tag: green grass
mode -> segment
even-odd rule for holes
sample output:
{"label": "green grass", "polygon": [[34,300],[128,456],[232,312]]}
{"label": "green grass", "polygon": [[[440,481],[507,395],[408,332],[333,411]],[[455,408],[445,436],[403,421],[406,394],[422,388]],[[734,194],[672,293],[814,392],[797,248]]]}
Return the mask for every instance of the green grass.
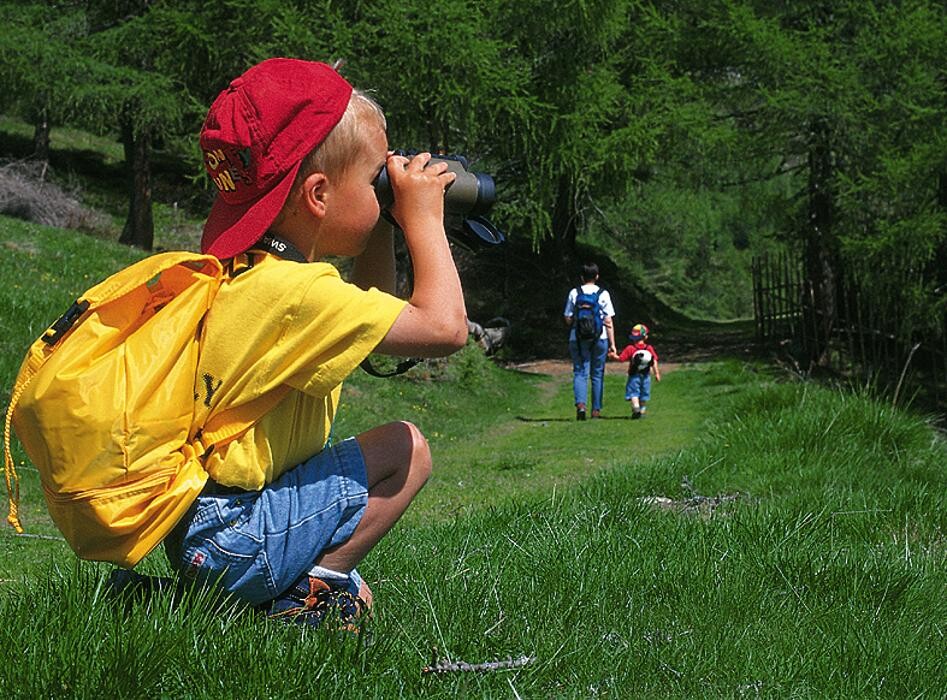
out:
{"label": "green grass", "polygon": [[[654,390],[655,400],[648,420],[634,425],[628,419],[630,411],[624,399],[624,376],[606,375],[604,419],[577,424],[573,416],[571,377],[543,378],[494,369],[486,375],[489,381],[473,387],[462,381],[443,392],[440,387],[415,386],[400,410],[418,424],[429,438],[437,467],[430,482],[406,516],[410,522],[455,516],[488,504],[500,503],[515,493],[517,499],[575,487],[599,471],[634,469],[653,455],[676,451],[697,439],[707,412],[712,409],[712,398],[723,393],[716,389],[694,400],[688,373],[670,373]],[[394,391],[404,392],[403,382],[377,387],[382,396]],[[353,382],[360,389],[367,380],[356,376]],[[346,426],[344,403],[340,424]],[[356,429],[370,427],[365,421]]]}
{"label": "green grass", "polygon": [[8,392],[27,347],[72,304],[80,293],[119,268],[143,257],[142,251],[94,238],[0,216],[0,248],[4,262],[0,269],[0,375],[4,392]]}
{"label": "green grass", "polygon": [[[50,539],[16,537],[9,528],[0,529],[0,645],[13,654],[0,672],[0,696],[237,697],[823,697],[941,697],[945,696],[947,447],[923,419],[868,398],[775,379],[760,367],[715,363],[678,368],[656,385],[648,421],[623,420],[622,376],[607,376],[605,421],[574,422],[568,378],[525,375],[491,366],[471,347],[447,363],[427,364],[399,380],[379,380],[357,372],[347,386],[335,431],[338,438],[394,418],[413,419],[430,439],[436,473],[401,522],[359,566],[376,593],[376,614],[360,637],[299,630],[239,612],[205,592],[118,608],[102,594],[107,566],[75,561],[45,516],[35,473],[21,466],[27,531]],[[0,219],[0,241],[9,263],[0,276],[4,391],[9,387],[25,345],[99,272],[125,263],[135,256],[121,247]],[[438,656],[475,663],[526,655],[536,660],[517,670],[432,676],[420,673],[436,649]],[[660,495],[683,503],[697,494],[733,496],[711,513],[655,509],[641,499]],[[146,572],[166,571],[164,559],[152,554],[143,565]]]}

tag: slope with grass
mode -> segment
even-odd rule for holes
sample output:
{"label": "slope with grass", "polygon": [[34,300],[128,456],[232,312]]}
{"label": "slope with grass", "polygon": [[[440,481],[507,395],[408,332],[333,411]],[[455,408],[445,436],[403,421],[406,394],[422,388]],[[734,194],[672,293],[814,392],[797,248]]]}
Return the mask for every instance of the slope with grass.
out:
{"label": "slope with grass", "polygon": [[[0,531],[0,646],[17,652],[0,672],[1,696],[268,697],[327,695],[342,697],[810,697],[942,697],[947,681],[942,661],[947,618],[945,575],[947,519],[947,447],[924,420],[862,397],[780,380],[762,367],[734,362],[684,365],[656,386],[649,420],[625,421],[621,375],[607,375],[605,420],[574,422],[567,378],[516,373],[490,365],[472,346],[448,362],[428,364],[402,379],[384,381],[357,374],[349,384],[336,428],[338,437],[393,418],[412,418],[429,437],[436,463],[434,476],[404,519],[359,568],[376,592],[376,611],[360,636],[341,636],[267,622],[201,592],[117,606],[102,590],[108,567],[75,561],[45,516],[36,476],[18,450],[28,531],[45,539],[17,537],[8,527]],[[1,385],[8,390],[24,346],[101,270],[128,262],[124,248],[0,220],[0,239],[9,260],[0,289],[47,278],[28,292],[3,291],[0,301],[4,348]],[[432,657],[472,663],[527,657],[526,666],[489,673],[422,674]],[[146,572],[168,571],[157,552],[141,565]]]}
{"label": "slope with grass", "polygon": [[[422,497],[416,505],[427,517],[400,524],[360,567],[376,591],[376,613],[359,637],[342,637],[265,622],[197,593],[177,602],[165,596],[121,610],[102,593],[104,567],[75,563],[60,553],[28,578],[5,583],[0,599],[0,644],[24,652],[0,673],[0,693],[32,695],[67,692],[143,697],[166,696],[228,697],[240,693],[277,697],[317,692],[341,697],[650,696],[688,697],[823,696],[941,697],[947,679],[942,665],[945,622],[945,448],[922,420],[880,407],[868,399],[794,384],[760,384],[760,376],[733,366],[680,370],[692,394],[729,392],[696,444],[673,454],[624,462],[609,457],[597,473],[576,481],[581,487],[530,493],[512,485],[495,505],[484,504],[472,484],[463,514],[442,514]],[[515,670],[478,674],[422,675],[433,657],[473,663],[527,657],[533,661]],[[543,435],[543,449],[568,461],[575,449],[576,423],[552,420]],[[465,439],[491,444],[498,431],[531,431],[519,421],[476,426]],[[687,509],[699,495],[726,495],[717,508]],[[650,496],[670,496],[681,508],[656,510],[648,505]],[[452,456],[451,432],[437,449],[445,460]],[[161,572],[163,564],[152,558],[145,568]],[[626,434],[618,439],[633,447],[637,437]],[[621,428],[654,426],[626,421]]]}

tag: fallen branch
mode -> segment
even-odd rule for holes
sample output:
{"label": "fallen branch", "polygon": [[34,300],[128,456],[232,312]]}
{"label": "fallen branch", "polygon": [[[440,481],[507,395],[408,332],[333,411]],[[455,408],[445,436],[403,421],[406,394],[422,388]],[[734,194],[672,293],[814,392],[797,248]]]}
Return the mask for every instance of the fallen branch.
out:
{"label": "fallen branch", "polygon": [[437,653],[435,648],[433,652],[431,665],[422,668],[422,674],[437,674],[459,672],[489,672],[523,667],[536,661],[535,657],[523,655],[517,658],[508,657],[504,660],[472,664],[462,661],[453,662],[448,659],[439,659]]}
{"label": "fallen branch", "polygon": [[722,503],[731,502],[741,498],[742,494],[738,492],[731,494],[722,494],[710,497],[699,494],[693,486],[688,476],[684,475],[682,478],[682,488],[691,495],[683,501],[684,505],[690,509],[709,509],[711,513]]}
{"label": "fallen branch", "polygon": [[688,514],[698,514],[708,518],[712,516],[718,507],[725,503],[729,503],[745,498],[745,495],[738,492],[730,494],[722,494],[715,496],[704,496],[696,492],[688,477],[684,475],[682,479],[682,488],[691,495],[680,500],[676,500],[660,496],[650,496],[638,498],[639,502],[652,507]]}

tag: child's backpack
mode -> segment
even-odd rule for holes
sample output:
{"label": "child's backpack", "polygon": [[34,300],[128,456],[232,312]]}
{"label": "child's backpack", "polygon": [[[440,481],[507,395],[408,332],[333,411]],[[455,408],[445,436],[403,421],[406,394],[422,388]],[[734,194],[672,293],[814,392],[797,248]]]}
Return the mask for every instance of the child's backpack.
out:
{"label": "child's backpack", "polygon": [[197,497],[207,480],[202,461],[212,448],[242,434],[286,394],[279,390],[237,409],[220,408],[202,427],[193,424],[198,361],[204,317],[225,277],[219,259],[180,251],[152,256],[118,272],[86,292],[30,348],[17,376],[5,422],[5,469],[10,506],[8,520],[19,532],[19,482],[9,448],[11,423],[38,472],[50,515],[78,557],[133,567],[167,535]]}
{"label": "child's backpack", "polygon": [[596,340],[600,338],[604,322],[604,315],[599,303],[599,298],[603,290],[599,289],[593,293],[586,293],[579,286],[576,290],[575,311],[575,321],[576,339],[581,340]]}
{"label": "child's backpack", "polygon": [[639,349],[633,354],[630,364],[632,372],[643,374],[649,371],[653,363],[653,356],[651,352],[645,349]]}

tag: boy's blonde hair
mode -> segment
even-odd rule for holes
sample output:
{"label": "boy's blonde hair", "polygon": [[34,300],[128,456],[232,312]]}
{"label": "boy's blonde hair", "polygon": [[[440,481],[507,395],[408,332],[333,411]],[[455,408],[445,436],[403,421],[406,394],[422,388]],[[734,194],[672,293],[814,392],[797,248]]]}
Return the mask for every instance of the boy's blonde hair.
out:
{"label": "boy's blonde hair", "polygon": [[[324,173],[333,178],[341,178],[363,153],[366,136],[369,128],[374,125],[386,130],[387,124],[383,111],[374,99],[365,93],[353,88],[349,102],[340,120],[321,143],[304,158],[292,186],[294,192],[312,172]],[[288,198],[270,227],[276,229],[284,222],[290,202]]]}
{"label": "boy's blonde hair", "polygon": [[377,126],[386,131],[387,125],[383,111],[374,99],[364,92],[354,88],[348,105],[340,120],[321,143],[303,159],[294,187],[313,172],[321,172],[334,177],[341,177],[363,152],[366,136],[370,127]]}

